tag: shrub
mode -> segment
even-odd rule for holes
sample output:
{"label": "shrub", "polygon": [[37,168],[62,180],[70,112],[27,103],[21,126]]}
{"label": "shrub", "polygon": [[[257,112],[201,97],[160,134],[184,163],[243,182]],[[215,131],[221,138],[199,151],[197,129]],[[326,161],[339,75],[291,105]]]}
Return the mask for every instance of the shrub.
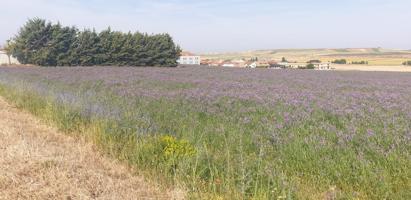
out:
{"label": "shrub", "polygon": [[167,158],[168,159],[179,159],[183,157],[195,155],[196,151],[195,149],[188,141],[184,140],[179,140],[172,136],[171,136],[165,135],[167,136],[163,136],[160,138],[161,144],[163,151],[163,156]]}
{"label": "shrub", "polygon": [[298,66],[298,69],[315,69],[315,68],[314,64],[308,64],[305,66]]}
{"label": "shrub", "polygon": [[195,147],[186,140],[182,139],[178,139],[172,136],[168,135],[164,135],[162,136],[144,137],[142,145],[139,150],[140,154],[139,154],[142,159],[141,162],[146,163],[154,162],[157,167],[163,167],[168,170],[174,174],[179,167],[179,163],[183,162],[192,157],[196,155],[197,151],[196,151]]}
{"label": "shrub", "polygon": [[404,64],[402,65],[411,66],[411,61],[407,61],[402,63]]}
{"label": "shrub", "polygon": [[315,69],[315,68],[314,64],[308,64],[306,67],[306,69]]}
{"label": "shrub", "polygon": [[368,61],[352,61],[352,64],[363,65],[368,65]]}
{"label": "shrub", "polygon": [[347,64],[347,60],[345,59],[338,59],[336,60],[335,60],[331,63],[338,64]]}
{"label": "shrub", "polygon": [[306,63],[308,63],[312,64],[313,63],[321,63],[321,61],[319,60],[311,60]]}

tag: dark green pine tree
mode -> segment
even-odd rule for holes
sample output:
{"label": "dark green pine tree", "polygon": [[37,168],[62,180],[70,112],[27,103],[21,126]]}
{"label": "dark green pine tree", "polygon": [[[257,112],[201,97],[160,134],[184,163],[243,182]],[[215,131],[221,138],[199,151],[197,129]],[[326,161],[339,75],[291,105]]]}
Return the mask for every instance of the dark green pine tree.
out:
{"label": "dark green pine tree", "polygon": [[136,66],[150,66],[151,60],[151,56],[149,56],[153,53],[149,52],[150,46],[149,36],[145,33],[139,36],[138,44],[139,44],[135,49],[138,58],[138,62]]}
{"label": "dark green pine tree", "polygon": [[102,64],[100,65],[109,66],[114,64],[112,55],[114,54],[113,47],[113,32],[112,32],[110,27],[106,29],[99,33],[99,40],[101,49],[98,55],[96,55],[97,62],[99,62]]}
{"label": "dark green pine tree", "polygon": [[52,39],[51,46],[53,49],[55,61],[55,65],[58,66],[71,66],[74,59],[70,54],[70,50],[72,49],[72,45],[75,44],[76,39],[78,32],[78,30],[74,27],[61,27],[59,24],[53,31],[53,35]]}
{"label": "dark green pine tree", "polygon": [[169,34],[163,34],[149,35],[145,33],[130,33],[114,32],[109,28],[99,33],[89,30],[79,31],[74,27],[65,27],[58,23],[53,25],[41,19],[36,18],[28,21],[21,29],[16,37],[11,40],[8,44],[7,52],[16,57],[23,64],[33,64],[43,66],[89,66],[104,65],[127,66],[176,66],[181,50],[174,42],[172,38]]}
{"label": "dark green pine tree", "polygon": [[43,64],[44,59],[45,55],[44,48],[51,36],[51,31],[50,33],[51,25],[47,24],[45,20],[35,18],[29,20],[20,30],[16,37],[14,37],[10,43],[10,50],[12,55],[17,58],[20,63],[25,64],[39,64],[39,65]]}
{"label": "dark green pine tree", "polygon": [[74,42],[76,38],[77,31],[73,26],[72,28],[68,27],[62,27],[59,23],[51,26],[50,31],[50,35],[48,39],[47,43],[44,47],[40,49],[41,55],[41,61],[39,65],[46,66],[64,66],[71,65],[71,59],[69,53],[71,46]]}
{"label": "dark green pine tree", "polygon": [[133,66],[134,62],[134,56],[135,54],[134,45],[136,45],[136,41],[134,39],[133,34],[129,32],[130,33],[124,34],[123,35],[123,45],[120,51],[120,55],[121,59],[120,64],[122,66]]}
{"label": "dark green pine tree", "polygon": [[70,57],[73,58],[72,63],[72,65],[85,66],[90,66],[101,65],[100,60],[96,58],[98,57],[96,56],[100,54],[100,47],[99,38],[95,30],[91,31],[92,30],[85,30],[81,32],[80,32],[72,46],[72,49],[70,53]]}

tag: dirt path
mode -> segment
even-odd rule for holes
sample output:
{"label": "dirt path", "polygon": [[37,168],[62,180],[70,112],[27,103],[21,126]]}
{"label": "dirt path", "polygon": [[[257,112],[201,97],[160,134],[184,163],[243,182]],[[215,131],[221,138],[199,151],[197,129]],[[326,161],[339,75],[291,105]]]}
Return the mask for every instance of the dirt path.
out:
{"label": "dirt path", "polygon": [[105,157],[89,144],[83,141],[78,141],[57,131],[43,124],[31,115],[12,107],[0,97],[0,199],[107,199],[179,199],[183,196],[181,192],[175,191],[162,191],[153,184],[148,183],[141,177],[132,175],[131,170],[111,159]]}

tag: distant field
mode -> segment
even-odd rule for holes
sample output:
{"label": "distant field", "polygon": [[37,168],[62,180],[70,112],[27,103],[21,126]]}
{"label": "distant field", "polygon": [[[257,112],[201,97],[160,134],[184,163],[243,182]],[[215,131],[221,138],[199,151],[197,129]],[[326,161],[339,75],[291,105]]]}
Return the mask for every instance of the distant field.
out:
{"label": "distant field", "polygon": [[295,70],[248,69],[197,67],[163,68],[79,67],[23,68],[0,68],[0,94],[20,108],[24,108],[46,120],[55,124],[63,131],[82,133],[106,153],[140,169],[159,184],[180,186],[189,192],[189,199],[253,199],[257,200],[288,199],[411,199],[411,73]]}
{"label": "distant field", "polygon": [[332,64],[331,67],[336,70],[347,71],[379,71],[384,72],[382,71],[389,72],[411,72],[411,66],[390,65],[350,65],[352,64],[342,65]]}
{"label": "distant field", "polygon": [[309,60],[319,59],[324,62],[332,61],[336,59],[346,59],[350,62],[353,61],[368,61],[370,65],[375,65],[390,66],[401,65],[404,61],[411,60],[411,51],[401,50],[396,50],[376,48],[371,48],[367,49],[292,49],[270,50],[249,51],[245,52],[231,53],[207,54],[202,55],[204,59],[249,59],[253,57],[257,57],[262,60],[275,60],[280,61],[283,56],[290,61],[305,62]]}

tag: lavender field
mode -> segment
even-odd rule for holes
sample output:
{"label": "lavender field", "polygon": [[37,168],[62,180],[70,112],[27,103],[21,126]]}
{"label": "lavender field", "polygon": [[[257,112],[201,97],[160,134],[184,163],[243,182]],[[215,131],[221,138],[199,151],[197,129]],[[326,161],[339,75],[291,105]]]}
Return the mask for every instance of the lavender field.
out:
{"label": "lavender field", "polygon": [[213,199],[411,199],[411,73],[310,71],[300,70],[260,70],[205,68],[128,68],[106,67],[74,68],[0,68],[0,94],[19,106],[53,123],[69,133],[77,132],[85,135],[97,144],[107,153],[146,171],[162,183],[181,185],[188,190],[192,198]]}

